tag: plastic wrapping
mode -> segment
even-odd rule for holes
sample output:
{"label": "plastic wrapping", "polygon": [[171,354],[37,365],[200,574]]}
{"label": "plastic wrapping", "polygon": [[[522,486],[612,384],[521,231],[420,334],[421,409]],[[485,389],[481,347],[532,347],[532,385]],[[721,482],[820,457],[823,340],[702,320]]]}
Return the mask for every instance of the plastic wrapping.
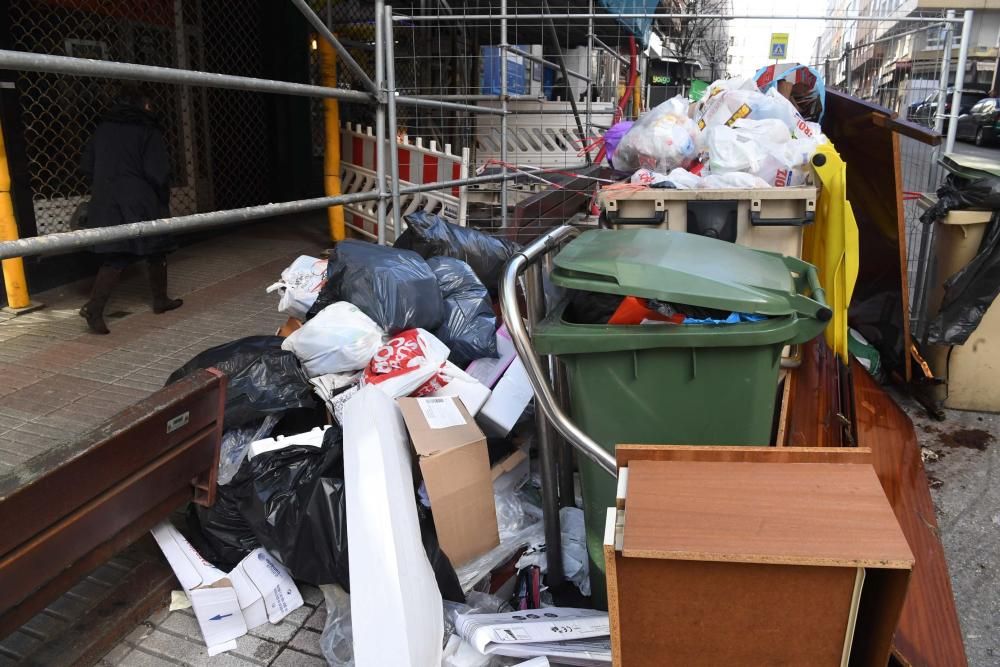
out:
{"label": "plastic wrapping", "polygon": [[300,320],[305,319],[306,314],[315,301],[326,279],[327,261],[304,255],[299,257],[288,267],[282,272],[280,280],[267,288],[268,293],[280,290],[279,312]]}
{"label": "plastic wrapping", "polygon": [[[520,246],[513,242],[485,234],[477,230],[452,224],[435,215],[421,211],[404,216],[408,227],[395,242],[395,247],[413,250],[425,258],[444,256],[460,259],[468,264],[491,293],[497,293],[505,262],[520,250]],[[431,330],[436,327],[423,327]]]}
{"label": "plastic wrapping", "polygon": [[825,86],[822,76],[814,69],[805,65],[774,64],[762,67],[755,73],[753,78],[760,90],[766,92],[787,87],[788,95],[798,111],[808,120],[818,122],[822,121],[825,107]]}
{"label": "plastic wrapping", "polygon": [[269,415],[257,424],[250,424],[227,431],[223,435],[220,450],[217,484],[222,485],[228,484],[236,474],[245,459],[250,446],[253,442],[268,436],[281,418],[276,415]]}
{"label": "plastic wrapping", "polygon": [[524,548],[539,540],[544,540],[544,526],[542,521],[537,521],[505,537],[501,535],[501,543],[485,554],[462,565],[455,570],[463,591],[469,592],[485,577],[494,569],[516,554],[519,549]]}
{"label": "plastic wrapping", "polygon": [[[451,350],[433,335],[422,329],[414,329],[399,333],[378,349],[364,373],[363,384],[374,386],[393,399],[413,394],[442,370]],[[426,393],[434,391],[432,386]]]}
{"label": "plastic wrapping", "polygon": [[268,414],[279,414],[293,408],[311,408],[317,405],[309,382],[294,354],[281,349],[283,339],[276,336],[251,336],[205,350],[169,376],[167,386],[199,369],[214,367],[227,375],[227,386],[224,421],[224,429],[229,430],[259,419]]}
{"label": "plastic wrapping", "polygon": [[988,309],[1000,293],[1000,176],[970,181],[949,175],[945,183],[938,191],[938,201],[921,216],[921,222],[935,222],[943,218],[950,210],[966,208],[990,209],[994,211],[977,254],[967,265],[944,282],[945,291],[938,314],[928,327],[928,340],[932,343],[948,345],[960,345],[965,343],[976,329]]}
{"label": "plastic wrapping", "polygon": [[[583,596],[589,596],[591,592],[589,574],[589,560],[586,539],[586,531],[582,509],[575,507],[565,507],[560,509],[560,519],[564,578],[576,584]],[[547,554],[544,537],[540,541],[534,542],[515,564],[518,570],[532,565],[540,567],[543,572],[547,572]]]}
{"label": "plastic wrapping", "polygon": [[624,136],[634,125],[634,121],[628,120],[618,122],[609,128],[603,135],[605,149],[608,162],[612,162],[614,153]]}
{"label": "plastic wrapping", "polygon": [[426,261],[437,277],[444,303],[444,323],[433,334],[452,350],[449,359],[462,369],[475,359],[487,357],[497,358],[496,318],[488,291],[467,263],[453,257],[432,257]]}
{"label": "plastic wrapping", "polygon": [[323,630],[320,639],[320,647],[329,667],[354,667],[353,636],[351,618],[350,596],[343,588],[335,584],[329,584],[320,587],[324,595],[327,614]]}
{"label": "plastic wrapping", "polygon": [[736,121],[731,125],[713,125],[705,131],[704,142],[708,151],[711,176],[731,172],[745,172],[759,177],[769,185],[779,187],[803,185],[809,174],[809,160],[819,144],[818,138],[793,138],[784,122],[774,118],[756,120],[744,118]]}
{"label": "plastic wrapping", "polygon": [[341,301],[352,303],[390,335],[415,327],[433,330],[440,326],[443,318],[443,305],[436,278],[421,256],[411,251],[354,240],[346,240],[338,243],[331,252],[328,268],[327,281],[307,315],[310,320],[329,305]]}
{"label": "plastic wrapping", "polygon": [[704,148],[706,136],[704,131],[714,126],[732,126],[741,119],[761,120],[774,119],[781,121],[788,129],[792,138],[811,139],[819,142],[823,140],[821,131],[818,124],[806,120],[789,100],[784,97],[775,89],[771,89],[764,93],[760,92],[753,80],[733,79],[713,82],[704,97],[691,108],[695,124],[703,133],[700,137],[700,148]]}
{"label": "plastic wrapping", "polygon": [[309,377],[348,372],[363,369],[369,362],[383,342],[384,334],[375,322],[353,304],[345,302],[337,302],[326,307],[301,327],[289,335],[282,344],[282,349],[295,353]]}
{"label": "plastic wrapping", "polygon": [[698,151],[696,145],[697,127],[688,116],[689,101],[679,95],[664,102],[641,116],[623,137],[614,151],[612,163],[616,170],[632,172],[640,168],[666,173],[677,167],[690,167],[696,160]]}

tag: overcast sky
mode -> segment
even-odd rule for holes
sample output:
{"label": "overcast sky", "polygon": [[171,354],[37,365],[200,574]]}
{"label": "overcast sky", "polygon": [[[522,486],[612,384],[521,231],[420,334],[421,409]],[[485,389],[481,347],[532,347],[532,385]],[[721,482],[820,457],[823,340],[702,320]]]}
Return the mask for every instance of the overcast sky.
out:
{"label": "overcast sky", "polygon": [[[825,22],[816,20],[779,20],[735,19],[730,24],[730,35],[745,36],[747,50],[753,56],[737,70],[730,69],[730,75],[747,77],[753,75],[757,68],[765,64],[769,46],[771,33],[789,33],[788,61],[808,63],[815,58],[815,41],[825,27]],[[826,14],[827,0],[801,0],[794,2],[771,0],[733,0],[733,14],[758,16],[793,15],[821,16]]]}

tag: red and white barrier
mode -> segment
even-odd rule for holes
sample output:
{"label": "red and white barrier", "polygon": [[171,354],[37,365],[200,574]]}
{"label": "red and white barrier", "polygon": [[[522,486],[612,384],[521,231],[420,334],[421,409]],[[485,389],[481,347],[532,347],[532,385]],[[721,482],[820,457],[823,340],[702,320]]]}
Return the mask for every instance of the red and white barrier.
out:
{"label": "red and white barrier", "polygon": [[[400,187],[448,181],[469,176],[470,153],[467,147],[460,154],[453,154],[449,143],[440,151],[435,140],[431,140],[426,147],[422,138],[403,137],[397,141]],[[348,125],[341,128],[341,170],[342,190],[344,194],[374,190],[376,181],[376,146],[373,128]],[[466,185],[443,191],[432,191],[400,196],[401,215],[423,210],[438,214],[450,221],[463,226],[466,224],[467,199]],[[377,204],[374,200],[344,205],[346,226],[369,238],[377,239]],[[390,199],[385,236],[387,243],[394,240]]]}

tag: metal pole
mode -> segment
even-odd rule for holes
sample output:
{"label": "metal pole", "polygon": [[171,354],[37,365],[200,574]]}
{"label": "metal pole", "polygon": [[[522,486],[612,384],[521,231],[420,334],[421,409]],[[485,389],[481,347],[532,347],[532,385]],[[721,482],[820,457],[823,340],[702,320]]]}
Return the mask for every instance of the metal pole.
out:
{"label": "metal pole", "polygon": [[[582,20],[590,18],[607,20],[612,17],[618,20],[623,19],[689,19],[693,17],[708,20],[763,20],[767,21],[784,20],[845,22],[854,21],[885,22],[889,20],[887,16],[871,15],[845,16],[815,15],[779,15],[749,14],[733,15],[716,13],[712,14],[670,13],[593,13],[565,13],[557,14],[541,13],[509,14],[504,10],[497,14],[433,15],[396,15],[394,21],[410,23],[414,22],[445,21],[484,21],[513,19],[518,20],[539,20],[547,18],[571,20]],[[941,17],[906,16],[894,17],[890,21],[902,23],[920,23],[941,22]]]}
{"label": "metal pole", "polygon": [[[545,24],[556,49],[559,66],[569,95],[569,100],[573,116],[577,127],[579,138],[584,149],[585,157],[587,164],[591,164],[592,160],[589,149],[587,147],[587,135],[584,130],[577,105],[576,96],[569,82],[569,71],[565,64],[565,56],[562,51],[561,43],[554,23],[552,19],[546,19]],[[547,0],[543,0],[543,6],[547,12],[549,8]],[[590,80],[588,76],[585,80],[589,86]]]}
{"label": "metal pole", "polygon": [[336,50],[341,60],[361,83],[363,87],[372,93],[378,94],[378,90],[372,80],[335,36],[327,26],[309,6],[305,0],[292,0],[293,4],[297,7],[311,25],[319,34],[324,39]]}
{"label": "metal pole", "polygon": [[849,94],[853,94],[853,87],[852,46],[850,42],[848,42],[845,49],[846,71],[846,92]]}
{"label": "metal pole", "polygon": [[307,84],[146,65],[95,60],[7,50],[0,50],[0,69],[57,73],[75,76],[88,76],[183,85],[193,85],[245,91],[297,95],[325,98],[333,98],[359,102],[371,102],[372,96],[365,92]]}
{"label": "metal pole", "polygon": [[954,90],[953,95],[945,149],[945,153],[953,153],[957,129],[957,120],[964,84],[973,16],[973,10],[965,10],[963,14],[962,28],[960,40],[958,60],[956,69]]}
{"label": "metal pole", "polygon": [[629,59],[623,56],[617,51],[610,46],[595,35],[592,30],[593,24],[593,17],[588,19],[588,39],[590,48],[592,49],[594,43],[595,43],[615,58],[621,63],[625,65],[629,65]]}
{"label": "metal pole", "polygon": [[[585,103],[585,134],[583,138],[584,145],[589,144],[593,129],[592,118],[593,106],[592,101],[595,88],[594,82],[593,59],[594,45],[596,38],[593,33],[594,27],[594,23],[593,19],[588,19],[587,52],[586,74],[589,82],[587,87],[587,91]],[[593,14],[593,0],[588,0],[588,12]]]}
{"label": "metal pole", "polygon": [[[342,194],[341,167],[340,118],[338,101],[331,99],[323,99],[324,113],[325,145],[324,154],[324,193],[328,196],[336,196]],[[329,87],[337,87],[337,73],[336,52],[330,44],[324,41],[318,44],[318,52],[320,60],[320,74],[322,83]],[[327,214],[331,240],[335,242],[346,238],[345,220],[343,207],[338,206],[328,209]]]}
{"label": "metal pole", "polygon": [[[330,207],[378,199],[376,190],[354,193],[203,213],[131,223],[123,225],[56,233],[23,239],[0,242],[0,260],[69,251],[109,242],[154,236],[174,234],[235,224],[245,224],[265,218],[325,209]],[[455,187],[492,183],[514,178],[514,174],[509,173],[474,177],[409,186],[399,189],[402,195],[438,190],[449,190]],[[562,169],[538,170],[532,173],[545,173],[563,170]]]}
{"label": "metal pole", "polygon": [[384,9],[383,37],[385,41],[385,57],[387,65],[386,74],[388,127],[391,145],[389,151],[390,175],[390,184],[393,220],[394,239],[398,238],[402,232],[401,208],[399,187],[399,159],[397,143],[398,135],[396,104],[395,64],[394,51],[394,29],[392,19],[392,5],[386,5]]}
{"label": "metal pole", "polygon": [[[500,120],[500,150],[501,174],[505,176],[507,172],[508,156],[508,120],[507,116],[508,102],[507,98],[508,92],[507,72],[508,63],[506,50],[508,46],[507,0],[500,0],[500,10],[503,17],[500,21],[500,44],[497,52],[500,57],[500,75],[501,79],[500,86],[501,108],[502,114]],[[508,224],[508,195],[506,182],[503,182],[500,192],[501,228],[506,228]]]}
{"label": "metal pole", "polygon": [[[544,411],[536,409],[535,414],[537,438],[537,449],[540,467],[542,504],[548,569],[546,582],[553,587],[563,582],[561,531],[559,512],[559,502],[556,445],[555,433],[545,415]],[[533,331],[538,322],[544,317],[544,295],[540,268],[537,262],[528,267],[525,276],[525,294],[528,317],[529,329]],[[546,374],[549,370],[548,357],[538,357],[541,370]]]}
{"label": "metal pole", "polygon": [[[11,180],[8,164],[6,148],[2,127],[0,127],[0,241],[17,241],[19,234],[14,212],[11,194]],[[14,310],[22,310],[31,307],[31,302],[27,286],[24,268],[23,259],[19,257],[5,258],[2,264],[2,272],[8,307]]]}
{"label": "metal pole", "polygon": [[375,81],[378,91],[375,112],[376,170],[376,189],[378,193],[377,208],[377,241],[379,245],[385,245],[386,239],[386,131],[386,106],[383,92],[385,88],[385,62],[384,23],[382,19],[384,12],[384,0],[375,0]]}
{"label": "metal pole", "polygon": [[[366,92],[291,82],[136,64],[93,60],[44,54],[5,50],[0,50],[0,69],[57,73],[66,75],[96,77],[184,85],[189,85],[256,92],[296,95],[367,103],[372,101],[373,96]],[[498,109],[406,96],[396,96],[397,104],[432,107],[498,115],[504,112]]]}

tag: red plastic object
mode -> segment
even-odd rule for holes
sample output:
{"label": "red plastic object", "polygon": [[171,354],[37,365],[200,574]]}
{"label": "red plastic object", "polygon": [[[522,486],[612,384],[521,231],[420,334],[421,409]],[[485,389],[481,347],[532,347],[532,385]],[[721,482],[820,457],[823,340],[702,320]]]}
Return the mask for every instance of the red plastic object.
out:
{"label": "red plastic object", "polygon": [[669,316],[664,315],[648,307],[647,299],[629,296],[624,299],[610,319],[608,323],[615,325],[639,325],[645,320],[651,320],[676,324],[681,324],[685,320],[684,315],[680,314]]}

